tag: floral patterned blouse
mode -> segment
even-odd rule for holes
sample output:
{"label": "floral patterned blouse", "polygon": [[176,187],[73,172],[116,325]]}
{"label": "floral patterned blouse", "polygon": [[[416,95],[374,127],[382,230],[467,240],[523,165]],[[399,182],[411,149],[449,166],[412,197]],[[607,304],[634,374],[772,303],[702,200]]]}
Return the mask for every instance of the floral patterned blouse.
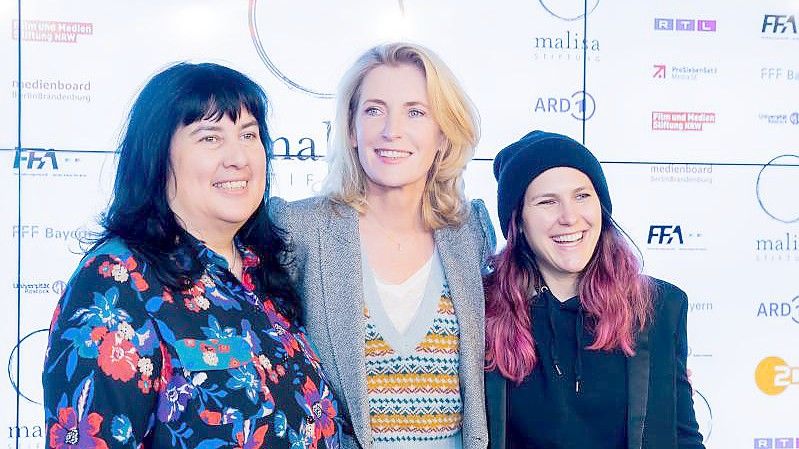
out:
{"label": "floral patterned blouse", "polygon": [[319,366],[319,359],[300,328],[283,317],[253,283],[252,270],[260,262],[255,254],[240,245],[244,268],[241,283],[227,269],[227,261],[188,235],[178,253],[188,254],[192,246],[206,269],[189,290],[173,293],[158,281],[148,264],[133,257],[129,249],[119,241],[111,240],[87,255],[66,288],[53,317],[43,376],[48,447],[55,449],[156,448],[177,447],[183,449],[248,448],[338,448],[341,429],[337,402]]}

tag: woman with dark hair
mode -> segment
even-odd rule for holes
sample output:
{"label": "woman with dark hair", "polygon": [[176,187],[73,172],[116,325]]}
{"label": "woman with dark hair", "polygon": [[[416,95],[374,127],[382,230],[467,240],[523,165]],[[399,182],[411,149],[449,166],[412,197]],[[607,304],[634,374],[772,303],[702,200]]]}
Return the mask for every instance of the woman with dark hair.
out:
{"label": "woman with dark hair", "polygon": [[684,292],[669,283],[642,275],[640,263],[611,216],[612,204],[601,164],[584,146],[563,135],[534,131],[499,152],[493,166],[497,180],[499,220],[508,245],[494,258],[492,273],[486,278],[487,397],[491,448],[524,448],[547,449],[589,447],[593,449],[703,449],[696,421],[686,369],[687,345],[687,300]]}
{"label": "woman with dark hair", "polygon": [[209,448],[339,447],[338,405],[319,366],[319,360],[298,324],[300,315],[299,301],[280,258],[286,249],[267,213],[270,140],[265,119],[268,100],[259,86],[239,72],[219,65],[180,63],[160,72],[146,84],[133,106],[121,146],[112,202],[103,220],[104,232],[80,264],[58,304],[53,318],[43,377],[48,446],[52,448],[162,447]]}

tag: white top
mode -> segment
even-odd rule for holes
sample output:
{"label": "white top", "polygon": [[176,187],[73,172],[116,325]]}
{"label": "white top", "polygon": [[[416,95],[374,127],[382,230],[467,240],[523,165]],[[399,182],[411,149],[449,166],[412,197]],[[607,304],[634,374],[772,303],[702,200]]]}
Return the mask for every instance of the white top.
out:
{"label": "white top", "polygon": [[433,263],[440,263],[438,254],[435,249],[428,261],[415,273],[402,283],[398,284],[388,284],[381,281],[375,275],[374,280],[377,287],[377,293],[382,306],[394,327],[401,334],[405,332],[412,321],[422,302]]}

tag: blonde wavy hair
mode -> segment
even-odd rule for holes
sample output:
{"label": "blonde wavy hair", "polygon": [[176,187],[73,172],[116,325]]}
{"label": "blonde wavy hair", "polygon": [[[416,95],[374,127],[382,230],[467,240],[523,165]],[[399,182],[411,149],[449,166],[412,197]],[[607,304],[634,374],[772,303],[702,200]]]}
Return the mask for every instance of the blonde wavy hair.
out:
{"label": "blonde wavy hair", "polygon": [[338,89],[335,127],[328,157],[329,171],[324,184],[323,193],[334,202],[351,206],[361,214],[366,210],[367,204],[365,196],[367,176],[359,161],[357,150],[351,143],[354,132],[354,118],[359,103],[362,83],[367,74],[376,67],[383,65],[395,66],[409,64],[420,69],[425,76],[427,93],[433,118],[440,128],[444,137],[444,147],[439,150],[429,171],[422,200],[422,215],[425,225],[431,230],[463,224],[468,214],[468,209],[464,191],[463,173],[468,162],[472,159],[479,137],[479,119],[475,108],[448,67],[430,50],[415,44],[398,42],[376,46],[365,52],[343,76]]}

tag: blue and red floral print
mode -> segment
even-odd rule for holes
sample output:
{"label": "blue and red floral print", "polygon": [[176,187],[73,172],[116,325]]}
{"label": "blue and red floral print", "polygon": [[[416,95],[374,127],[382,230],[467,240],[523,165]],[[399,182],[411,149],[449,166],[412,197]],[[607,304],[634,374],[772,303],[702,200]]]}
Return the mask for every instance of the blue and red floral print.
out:
{"label": "blue and red floral print", "polygon": [[43,377],[48,447],[55,449],[156,448],[177,447],[184,449],[248,448],[338,449],[341,429],[338,404],[326,382],[315,353],[301,329],[278,312],[271,300],[260,293],[250,271],[260,263],[256,255],[240,245],[245,267],[241,283],[227,271],[227,262],[188,234],[182,239],[181,252],[198,257],[205,270],[190,289],[175,293],[164,287],[143,260],[137,260],[121,241],[109,241],[87,255],[70,282],[54,313]]}

